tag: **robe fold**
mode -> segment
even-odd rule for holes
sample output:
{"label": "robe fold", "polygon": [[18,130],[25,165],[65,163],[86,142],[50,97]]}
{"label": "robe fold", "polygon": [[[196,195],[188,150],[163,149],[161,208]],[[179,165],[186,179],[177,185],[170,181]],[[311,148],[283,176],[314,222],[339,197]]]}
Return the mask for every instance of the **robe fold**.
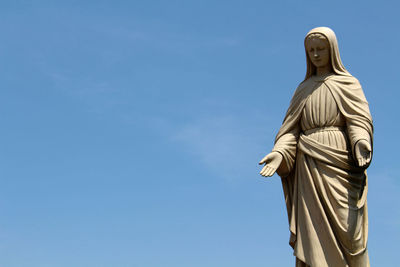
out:
{"label": "robe fold", "polygon": [[357,79],[350,75],[332,75],[318,78],[313,76],[301,83],[294,94],[282,125],[276,137],[273,150],[282,154],[283,160],[277,172],[281,177],[288,215],[291,235],[289,243],[293,248],[297,261],[305,266],[322,267],[326,266],[343,267],[361,267],[370,266],[367,249],[368,229],[367,206],[366,198],[368,187],[366,169],[358,167],[354,160],[353,150],[358,141],[365,140],[372,145],[373,139],[373,127],[368,105],[361,87]]}

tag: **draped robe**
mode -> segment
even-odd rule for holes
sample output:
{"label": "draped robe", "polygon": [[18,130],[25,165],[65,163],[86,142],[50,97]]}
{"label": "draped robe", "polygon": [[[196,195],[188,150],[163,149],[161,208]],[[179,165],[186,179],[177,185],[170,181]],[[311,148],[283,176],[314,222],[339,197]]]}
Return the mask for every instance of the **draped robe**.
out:
{"label": "draped robe", "polygon": [[354,147],[358,141],[365,140],[372,145],[373,127],[368,105],[358,80],[350,75],[329,75],[321,78],[313,76],[301,83],[294,94],[282,125],[277,135],[273,151],[283,154],[283,160],[277,172],[281,177],[288,214],[291,235],[289,244],[293,247],[297,262],[297,266],[306,266],[321,267],[327,266],[342,267],[362,267],[369,266],[367,247],[368,229],[367,206],[366,196],[368,189],[366,169],[358,167],[354,160]]}

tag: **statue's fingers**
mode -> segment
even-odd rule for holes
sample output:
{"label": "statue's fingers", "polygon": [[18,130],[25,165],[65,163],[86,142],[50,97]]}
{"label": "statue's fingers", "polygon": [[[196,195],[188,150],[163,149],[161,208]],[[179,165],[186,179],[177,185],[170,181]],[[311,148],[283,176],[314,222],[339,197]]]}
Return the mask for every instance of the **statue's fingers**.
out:
{"label": "statue's fingers", "polygon": [[362,167],[362,158],[360,157],[358,158],[357,159],[358,166]]}
{"label": "statue's fingers", "polygon": [[271,176],[272,169],[269,165],[268,168],[266,170],[266,174],[269,176]]}
{"label": "statue's fingers", "polygon": [[268,167],[266,164],[262,169],[261,172],[264,172]]}
{"label": "statue's fingers", "polygon": [[272,176],[268,173],[270,172],[266,172],[262,175],[266,177],[269,177]]}
{"label": "statue's fingers", "polygon": [[372,149],[370,144],[368,142],[367,145],[366,149],[370,152],[372,152]]}
{"label": "statue's fingers", "polygon": [[261,170],[260,174],[264,176],[265,176],[266,171],[267,167],[268,166],[263,166],[265,167]]}
{"label": "statue's fingers", "polygon": [[276,169],[276,168],[269,167],[268,172],[268,176],[271,176],[275,173]]}
{"label": "statue's fingers", "polygon": [[265,167],[262,172],[263,177],[264,176],[268,176],[269,170],[268,172],[269,168],[270,167],[266,166]]}
{"label": "statue's fingers", "polygon": [[372,156],[372,155],[371,151],[366,158],[366,164],[369,164],[371,160]]}

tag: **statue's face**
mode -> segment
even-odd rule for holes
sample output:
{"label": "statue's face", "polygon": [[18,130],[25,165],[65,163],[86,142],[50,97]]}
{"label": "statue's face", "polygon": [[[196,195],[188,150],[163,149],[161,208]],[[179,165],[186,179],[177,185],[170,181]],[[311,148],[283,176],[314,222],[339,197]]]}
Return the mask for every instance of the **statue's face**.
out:
{"label": "statue's face", "polygon": [[306,45],[306,49],[309,57],[314,66],[318,68],[327,66],[330,62],[330,53],[329,44],[327,40],[325,38],[323,39],[316,37],[308,40],[307,39]]}

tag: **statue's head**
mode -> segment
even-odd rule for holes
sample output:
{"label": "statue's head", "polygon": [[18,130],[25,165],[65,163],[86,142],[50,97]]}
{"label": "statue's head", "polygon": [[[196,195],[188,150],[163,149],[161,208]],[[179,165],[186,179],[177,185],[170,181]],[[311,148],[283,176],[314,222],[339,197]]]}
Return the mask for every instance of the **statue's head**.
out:
{"label": "statue's head", "polygon": [[305,48],[307,52],[307,56],[311,62],[316,68],[323,67],[328,66],[326,65],[331,64],[330,53],[330,47],[329,42],[325,36],[319,33],[313,33],[309,35],[308,35],[305,41]]}
{"label": "statue's head", "polygon": [[326,66],[326,64],[331,64],[333,72],[339,75],[350,75],[343,65],[340,56],[339,52],[338,45],[335,33],[330,28],[326,27],[317,27],[308,32],[305,38],[304,42],[306,53],[307,64],[307,68],[306,79],[307,79],[316,73],[316,67]]}

